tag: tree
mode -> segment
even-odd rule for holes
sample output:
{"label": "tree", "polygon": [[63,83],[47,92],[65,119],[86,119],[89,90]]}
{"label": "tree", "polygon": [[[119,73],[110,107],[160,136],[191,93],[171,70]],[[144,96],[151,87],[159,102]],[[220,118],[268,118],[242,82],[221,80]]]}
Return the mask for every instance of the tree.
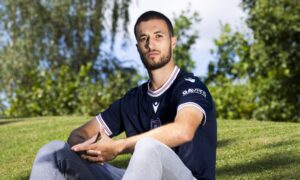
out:
{"label": "tree", "polygon": [[[119,74],[122,81],[127,81],[138,73],[131,67],[124,67],[121,62],[108,52],[104,52],[109,41],[113,44],[115,35],[120,27],[123,27],[126,36],[127,28],[127,24],[129,20],[128,11],[130,0],[126,0],[122,1],[118,0],[110,1],[99,0],[79,1],[70,0],[62,1],[38,1],[20,0],[12,1],[4,0],[0,2],[0,14],[2,38],[6,40],[0,48],[0,77],[1,83],[0,92],[4,92],[9,101],[10,107],[10,114],[21,116],[69,114],[77,111],[79,100],[83,97],[76,97],[83,94],[84,88],[87,83],[91,83],[92,89],[101,88],[105,88],[104,85],[112,75]],[[117,93],[118,96],[112,96],[108,99],[111,101],[122,95]],[[124,84],[123,88],[127,88],[136,82]],[[50,104],[55,101],[57,106]],[[110,78],[116,82],[118,80]]]}
{"label": "tree", "polygon": [[[234,33],[230,33],[230,28],[226,27],[219,39],[215,41],[217,49],[215,62],[211,62],[209,66],[209,75],[205,81],[221,86],[229,83],[233,88],[237,84],[244,85],[250,88],[244,88],[250,93],[241,92],[237,92],[233,99],[241,93],[250,97],[250,102],[255,103],[255,108],[248,112],[251,113],[251,118],[262,120],[285,121],[300,121],[299,117],[300,113],[300,68],[298,61],[300,57],[300,48],[299,44],[300,40],[300,18],[299,14],[300,6],[300,2],[295,0],[244,0],[242,5],[248,14],[247,24],[251,31],[251,36],[238,32]],[[229,94],[225,88],[223,94]]]}
{"label": "tree", "polygon": [[[95,1],[75,1],[71,0],[63,1],[41,1],[18,0],[14,1],[4,1],[0,4],[4,7],[0,10],[0,18],[4,26],[2,27],[8,37],[9,41],[1,50],[1,62],[4,62],[0,69],[7,73],[2,74],[1,80],[16,79],[23,81],[28,78],[22,75],[29,69],[36,68],[40,66],[50,68],[56,68],[62,65],[69,65],[75,73],[79,72],[81,65],[86,65],[89,61],[94,65],[101,60],[102,50],[102,43],[107,41],[108,34],[106,30],[111,30],[112,34],[111,37],[114,37],[121,19],[123,22],[123,27],[127,32],[126,25],[129,20],[128,15],[128,6],[129,0],[119,2],[116,0],[113,3],[99,0]],[[100,71],[94,71],[94,78]],[[11,84],[6,81],[4,84]],[[4,70],[9,69],[9,71]]]}
{"label": "tree", "polygon": [[233,32],[229,25],[227,24],[221,26],[221,34],[214,42],[216,48],[212,52],[214,59],[209,63],[208,70],[208,75],[205,79],[205,83],[209,85],[209,88],[214,98],[219,118],[224,119],[251,119],[253,115],[253,112],[256,107],[255,102],[254,86],[248,81],[249,77],[245,70],[243,61],[249,58],[250,45],[248,40],[245,35],[239,32]]}
{"label": "tree", "polygon": [[247,39],[245,34],[238,32],[233,32],[229,24],[224,24],[226,25],[221,25],[221,34],[218,39],[215,39],[214,42],[216,49],[212,49],[211,52],[214,56],[214,60],[210,61],[208,68],[208,74],[205,79],[205,83],[210,84],[218,85],[222,86],[223,84],[230,83],[236,81],[242,80],[245,76],[246,71],[240,62],[245,60],[249,58],[250,54],[249,55],[250,47],[250,39]]}
{"label": "tree", "polygon": [[[70,0],[64,1],[30,1],[26,0],[6,1],[2,0],[0,4],[0,27],[3,33],[1,38],[6,40],[0,48],[0,72],[0,82],[5,85],[0,87],[0,91],[5,93],[9,103],[9,109],[5,112],[10,116],[64,115],[69,114],[87,114],[94,115],[105,109],[110,103],[123,95],[130,88],[136,85],[141,78],[134,66],[126,66],[111,53],[116,33],[122,28],[125,37],[127,36],[128,8],[130,0],[103,1],[99,0],[79,1]],[[194,64],[188,52],[197,37],[196,33],[190,36],[188,32],[194,22],[199,21],[196,13],[186,17],[183,13],[177,18],[175,27],[182,28],[175,31],[179,37],[177,50],[175,54],[181,67],[188,70],[194,68]]]}
{"label": "tree", "polygon": [[247,22],[248,26],[253,32],[254,40],[255,40],[251,48],[251,59],[254,63],[249,63],[250,67],[255,70],[253,74],[252,82],[256,82],[258,86],[259,101],[259,107],[255,113],[255,117],[261,119],[270,119],[276,121],[286,120],[289,121],[300,121],[299,117],[300,113],[300,68],[299,64],[300,54],[300,23],[300,18],[299,14],[300,10],[300,2],[296,0],[263,0],[251,1],[247,0],[243,4],[249,15]]}
{"label": "tree", "polygon": [[189,6],[187,9],[182,11],[179,15],[175,15],[174,20],[174,31],[175,35],[177,38],[177,45],[174,51],[174,59],[176,64],[181,68],[187,71],[191,71],[195,68],[195,64],[194,60],[192,60],[191,56],[190,51],[192,47],[195,43],[198,37],[198,33],[197,31],[193,31],[191,30],[194,25],[198,24],[201,20],[198,13],[196,12],[192,12]]}

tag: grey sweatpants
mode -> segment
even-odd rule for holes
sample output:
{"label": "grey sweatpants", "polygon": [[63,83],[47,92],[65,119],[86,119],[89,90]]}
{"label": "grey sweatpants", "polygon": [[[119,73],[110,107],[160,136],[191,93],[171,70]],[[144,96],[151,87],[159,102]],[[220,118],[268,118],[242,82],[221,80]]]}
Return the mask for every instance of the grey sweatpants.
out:
{"label": "grey sweatpants", "polygon": [[41,180],[39,179],[48,180],[76,179],[103,180],[118,180],[122,179],[127,180],[173,180],[193,180],[194,178],[191,172],[183,163],[177,155],[167,146],[152,138],[144,138],[137,143],[133,154],[126,170],[115,167],[107,163],[103,165],[88,162],[82,159],[70,149],[69,145],[60,141],[54,141],[47,144],[41,148],[37,155],[33,165],[30,180]]}

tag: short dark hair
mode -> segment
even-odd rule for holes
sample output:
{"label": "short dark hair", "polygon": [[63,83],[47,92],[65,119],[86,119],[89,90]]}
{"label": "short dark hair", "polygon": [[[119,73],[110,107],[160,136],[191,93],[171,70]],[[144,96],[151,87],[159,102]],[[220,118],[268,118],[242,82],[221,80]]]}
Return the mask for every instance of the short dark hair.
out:
{"label": "short dark hair", "polygon": [[136,39],[137,37],[137,31],[136,29],[139,24],[143,21],[149,21],[147,20],[157,19],[164,20],[166,22],[170,36],[172,37],[174,36],[174,32],[172,24],[168,17],[167,17],[163,14],[159,12],[155,11],[148,11],[144,13],[137,19],[137,20],[134,27],[134,32]]}

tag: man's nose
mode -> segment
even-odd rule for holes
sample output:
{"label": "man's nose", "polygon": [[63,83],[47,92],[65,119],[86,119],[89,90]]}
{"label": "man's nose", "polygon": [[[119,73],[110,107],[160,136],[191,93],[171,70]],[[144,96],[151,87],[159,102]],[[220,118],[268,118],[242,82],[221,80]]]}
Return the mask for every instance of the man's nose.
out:
{"label": "man's nose", "polygon": [[154,42],[152,38],[150,36],[147,40],[146,47],[147,49],[152,50],[154,47]]}

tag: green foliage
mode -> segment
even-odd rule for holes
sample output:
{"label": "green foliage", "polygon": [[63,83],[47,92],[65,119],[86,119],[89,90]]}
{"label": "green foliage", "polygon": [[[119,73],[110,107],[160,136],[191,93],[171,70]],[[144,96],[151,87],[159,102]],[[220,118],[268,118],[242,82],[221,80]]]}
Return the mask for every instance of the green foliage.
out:
{"label": "green foliage", "polygon": [[257,105],[258,106],[253,113],[253,117],[260,120],[264,120],[269,119],[273,121],[289,121],[300,122],[299,101],[296,97],[299,97],[298,92],[294,92],[295,97],[291,97],[290,98],[290,94],[284,94],[295,91],[290,89],[297,85],[280,84],[282,83],[280,80],[272,78],[262,78],[257,80],[254,84],[258,84],[259,88],[256,93],[257,93],[259,98]]}
{"label": "green foliage", "polygon": [[245,39],[245,35],[239,32],[233,32],[228,24],[224,24],[221,29],[221,34],[218,39],[215,39],[214,42],[216,49],[211,51],[214,56],[214,60],[209,63],[208,70],[208,74],[205,80],[206,83],[211,83],[217,85],[221,85],[226,84],[233,81],[242,79],[246,71],[242,64],[237,63],[240,61],[247,60],[249,57],[250,44],[248,39]]}
{"label": "green foliage", "polygon": [[20,47],[18,43],[24,43],[21,48],[26,50],[23,55],[30,55],[30,62],[35,62],[39,64],[41,60],[47,61],[47,65],[51,67],[57,67],[62,64],[66,64],[72,67],[75,72],[79,72],[80,65],[84,65],[91,61],[94,64],[101,51],[100,45],[107,40],[106,36],[109,35],[107,31],[112,31],[112,38],[116,34],[117,28],[120,24],[119,21],[123,20],[123,28],[127,31],[126,26],[128,22],[128,6],[129,0],[109,2],[100,0],[78,1],[69,0],[63,1],[35,1],[25,0],[5,1],[1,3],[2,7],[0,13],[0,18],[4,25],[2,28],[6,32],[10,39],[9,46],[5,46],[4,49],[12,49],[18,52],[15,46]]}
{"label": "green foliage", "polygon": [[130,0],[120,1],[103,1],[99,0],[79,1],[31,1],[25,0],[7,1],[0,1],[0,11],[1,31],[0,38],[7,39],[0,48],[0,84],[0,91],[7,96],[10,107],[6,113],[10,116],[60,115],[77,113],[90,114],[98,113],[123,94],[129,88],[137,84],[139,77],[136,70],[131,67],[125,67],[121,62],[105,50],[109,41],[114,45],[114,38],[120,26],[124,29],[125,35],[127,31],[126,27],[129,20],[128,11]]}
{"label": "green foliage", "polygon": [[183,11],[177,16],[175,16],[174,21],[174,33],[177,38],[177,45],[174,51],[174,58],[175,62],[178,66],[186,71],[192,71],[195,67],[195,62],[191,57],[190,51],[192,47],[195,43],[198,37],[198,32],[196,31],[192,32],[191,29],[192,27],[201,21],[201,20],[198,13],[196,12],[191,12],[190,8],[187,8],[187,10]]}
{"label": "green foliage", "polygon": [[254,88],[249,84],[239,84],[225,83],[220,86],[210,85],[209,88],[211,93],[214,98],[214,101],[216,106],[218,118],[225,119],[251,119],[253,114],[253,110],[256,108],[255,101],[255,95],[253,91]]}
{"label": "green foliage", "polygon": [[265,117],[269,117],[273,120],[277,120],[279,119],[293,121],[300,121],[299,116],[300,118],[300,68],[299,64],[300,54],[300,23],[300,18],[299,14],[300,10],[300,2],[296,0],[265,0],[256,1],[255,6],[249,10],[249,17],[247,23],[252,30],[255,41],[251,47],[251,59],[255,60],[252,65],[253,67],[255,76],[252,81],[258,82],[260,87],[258,92],[260,97],[259,102],[259,108],[255,114],[257,119],[262,119]]}
{"label": "green foliage", "polygon": [[0,118],[3,117],[5,117],[6,107],[4,103],[4,98],[0,96]]}
{"label": "green foliage", "polygon": [[[39,116],[52,115],[75,114],[85,114],[94,115],[107,108],[110,103],[124,95],[126,90],[136,85],[138,79],[137,72],[131,68],[127,68],[113,67],[114,71],[110,73],[105,82],[101,80],[96,81],[88,75],[92,67],[90,63],[85,66],[82,66],[78,74],[76,74],[71,70],[69,66],[62,66],[57,72],[53,69],[48,69],[41,71],[30,71],[31,82],[31,86],[26,86],[27,89],[18,89],[15,96],[9,100],[10,106],[8,111],[8,115],[17,117],[20,116]],[[129,79],[132,74],[133,79]]]}
{"label": "green foliage", "polygon": [[[0,47],[0,72],[1,85],[0,92],[4,92],[8,99],[9,109],[5,112],[9,116],[34,116],[76,114],[96,114],[103,110],[113,101],[125,94],[125,91],[136,85],[141,78],[133,67],[126,67],[109,52],[104,51],[110,46],[106,43],[110,40],[112,49],[114,40],[120,26],[124,29],[124,35],[127,36],[127,24],[129,20],[128,11],[130,0],[120,1],[70,1],[25,1],[17,0],[15,1],[0,1],[0,18],[3,26],[0,26],[5,33],[0,35],[7,37],[7,41]],[[175,31],[178,38],[178,45],[175,51],[175,59],[180,67],[189,71],[193,69],[195,64],[191,58],[189,52],[197,37],[197,32],[190,32],[193,23],[200,21],[197,13],[192,14],[188,10],[182,12],[175,20]],[[126,46],[126,38],[123,42]]]}
{"label": "green foliage", "polygon": [[216,105],[218,116],[218,118],[233,119],[251,119],[253,116],[253,112],[256,107],[255,102],[255,91],[254,86],[245,79],[246,70],[240,62],[245,59],[248,59],[250,46],[245,38],[244,34],[237,32],[233,32],[228,24],[222,25],[222,32],[219,38],[214,40],[216,48],[215,50],[212,50],[215,60],[210,62],[208,68],[208,75],[206,79],[205,78],[205,83],[208,84]]}
{"label": "green foliage", "polygon": [[[81,65],[85,65],[91,61],[94,66],[99,60],[99,56],[102,51],[101,44],[109,39],[105,38],[109,33],[107,32],[112,26],[112,35],[115,35],[118,23],[122,16],[125,25],[128,21],[128,1],[117,2],[114,4],[104,1],[74,1],[70,0],[64,1],[30,1],[18,0],[14,1],[1,1],[3,7],[0,11],[0,18],[3,25],[2,29],[9,40],[1,49],[1,61],[6,61],[5,66],[0,67],[4,72],[1,77],[7,86],[6,88],[18,88],[18,83],[6,83],[7,80],[19,81],[24,81],[23,77],[27,79],[25,74],[28,70],[37,69],[41,64],[50,68],[58,68],[62,65],[66,65],[70,66],[72,70],[78,73]],[[110,11],[117,12],[120,16],[112,16],[111,21],[106,21],[104,18],[110,15]],[[7,67],[10,71],[4,71]],[[93,70],[95,75],[98,72]],[[115,6],[119,3],[119,6]],[[111,25],[107,23],[111,22]]]}
{"label": "green foliage", "polygon": [[[252,32],[252,36],[238,32],[232,33],[229,26],[225,24],[221,35],[215,42],[216,47],[215,58],[217,60],[211,62],[209,66],[209,73],[206,82],[216,85],[221,89],[224,84],[231,83],[233,87],[237,84],[249,84],[255,88],[250,88],[252,98],[256,104],[249,115],[253,118],[261,120],[286,121],[300,121],[300,68],[298,61],[300,58],[300,48],[299,44],[300,40],[300,18],[299,14],[300,10],[300,2],[295,0],[256,0],[258,1],[244,0],[243,6],[248,13],[247,23]],[[226,113],[220,115],[223,117]]]}
{"label": "green foliage", "polygon": [[[216,179],[297,179],[300,175],[299,169],[300,153],[300,125],[296,123],[278,123],[270,122],[248,121],[241,120],[237,121],[227,120],[218,122],[218,138],[216,172]],[[0,140],[1,144],[0,165],[0,169],[1,179],[9,180],[12,179],[29,179],[32,164],[36,154],[43,145],[53,140],[60,140],[65,141],[72,130],[86,122],[90,117],[63,116],[65,117],[47,117],[19,119],[0,120]],[[111,162],[114,166],[126,168],[131,155],[124,155],[117,158]],[[123,134],[116,138],[125,138]]]}

